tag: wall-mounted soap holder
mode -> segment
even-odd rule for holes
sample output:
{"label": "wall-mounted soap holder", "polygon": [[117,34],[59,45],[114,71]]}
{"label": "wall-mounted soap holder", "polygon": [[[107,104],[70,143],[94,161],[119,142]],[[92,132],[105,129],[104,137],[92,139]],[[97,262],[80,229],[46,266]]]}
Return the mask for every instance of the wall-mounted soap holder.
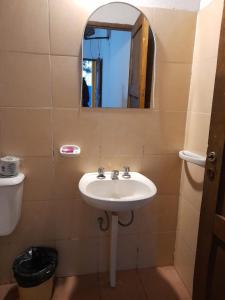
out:
{"label": "wall-mounted soap holder", "polygon": [[60,154],[63,156],[71,157],[80,155],[81,151],[80,147],[76,145],[62,145],[60,148]]}

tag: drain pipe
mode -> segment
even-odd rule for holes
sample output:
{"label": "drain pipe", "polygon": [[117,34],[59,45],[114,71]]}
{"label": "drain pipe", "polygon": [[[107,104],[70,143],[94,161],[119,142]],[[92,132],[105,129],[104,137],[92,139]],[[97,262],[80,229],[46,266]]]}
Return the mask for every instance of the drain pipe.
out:
{"label": "drain pipe", "polygon": [[[107,211],[104,211],[106,219],[105,221],[103,217],[98,217],[97,222],[98,220],[100,230],[104,232],[109,230],[110,225],[110,221],[109,214]],[[134,212],[135,211],[131,210],[131,216],[130,220],[126,223],[124,223],[118,219],[118,224],[123,227],[127,227],[131,225],[132,225],[132,224],[134,220]],[[104,224],[105,222],[105,226]]]}
{"label": "drain pipe", "polygon": [[132,225],[132,224],[134,220],[134,212],[135,211],[131,210],[131,218],[129,222],[127,223],[122,223],[119,219],[118,221],[119,225],[123,227],[127,227],[131,225]]}

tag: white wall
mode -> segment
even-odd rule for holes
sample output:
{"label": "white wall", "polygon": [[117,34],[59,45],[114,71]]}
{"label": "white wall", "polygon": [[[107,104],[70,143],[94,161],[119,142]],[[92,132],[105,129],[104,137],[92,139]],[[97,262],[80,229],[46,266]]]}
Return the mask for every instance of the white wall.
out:
{"label": "white wall", "polygon": [[127,102],[128,88],[129,71],[130,49],[130,32],[118,31],[112,31],[110,40],[91,40],[93,41],[87,40],[84,41],[83,56],[85,58],[98,58],[100,48],[100,56],[103,60],[103,71],[102,94],[102,107],[121,107],[126,106]]}
{"label": "white wall", "polygon": [[[156,7],[169,9],[173,9],[191,11],[198,11],[200,7],[200,4],[201,0],[128,0],[123,2],[128,3],[137,7]],[[88,11],[90,9],[95,9],[101,6],[111,2],[115,2],[116,1],[100,0],[76,0],[76,2],[80,4],[79,5],[84,7],[84,9],[88,7]]]}
{"label": "white wall", "polygon": [[201,0],[200,7],[200,9],[202,9],[210,4],[213,0]]}

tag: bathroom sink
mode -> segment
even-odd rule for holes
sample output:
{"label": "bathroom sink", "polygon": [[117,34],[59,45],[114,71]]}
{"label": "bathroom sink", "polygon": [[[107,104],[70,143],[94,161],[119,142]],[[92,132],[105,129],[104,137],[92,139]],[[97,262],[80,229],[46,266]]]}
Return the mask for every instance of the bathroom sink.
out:
{"label": "bathroom sink", "polygon": [[116,212],[136,209],[144,205],[153,199],[157,192],[157,188],[153,182],[143,175],[137,172],[130,172],[131,178],[127,179],[122,177],[122,171],[119,175],[117,180],[111,180],[111,172],[105,172],[105,179],[98,179],[97,177],[98,173],[88,173],[84,174],[80,180],[79,185],[79,189],[84,200],[86,202],[90,205],[103,210]]}

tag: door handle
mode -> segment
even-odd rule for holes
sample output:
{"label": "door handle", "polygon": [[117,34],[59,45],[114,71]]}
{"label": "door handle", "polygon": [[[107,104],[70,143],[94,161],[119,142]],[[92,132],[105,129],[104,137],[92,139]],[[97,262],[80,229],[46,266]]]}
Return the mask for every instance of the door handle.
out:
{"label": "door handle", "polygon": [[209,162],[214,163],[216,160],[216,153],[213,151],[212,151],[208,153],[207,157]]}

